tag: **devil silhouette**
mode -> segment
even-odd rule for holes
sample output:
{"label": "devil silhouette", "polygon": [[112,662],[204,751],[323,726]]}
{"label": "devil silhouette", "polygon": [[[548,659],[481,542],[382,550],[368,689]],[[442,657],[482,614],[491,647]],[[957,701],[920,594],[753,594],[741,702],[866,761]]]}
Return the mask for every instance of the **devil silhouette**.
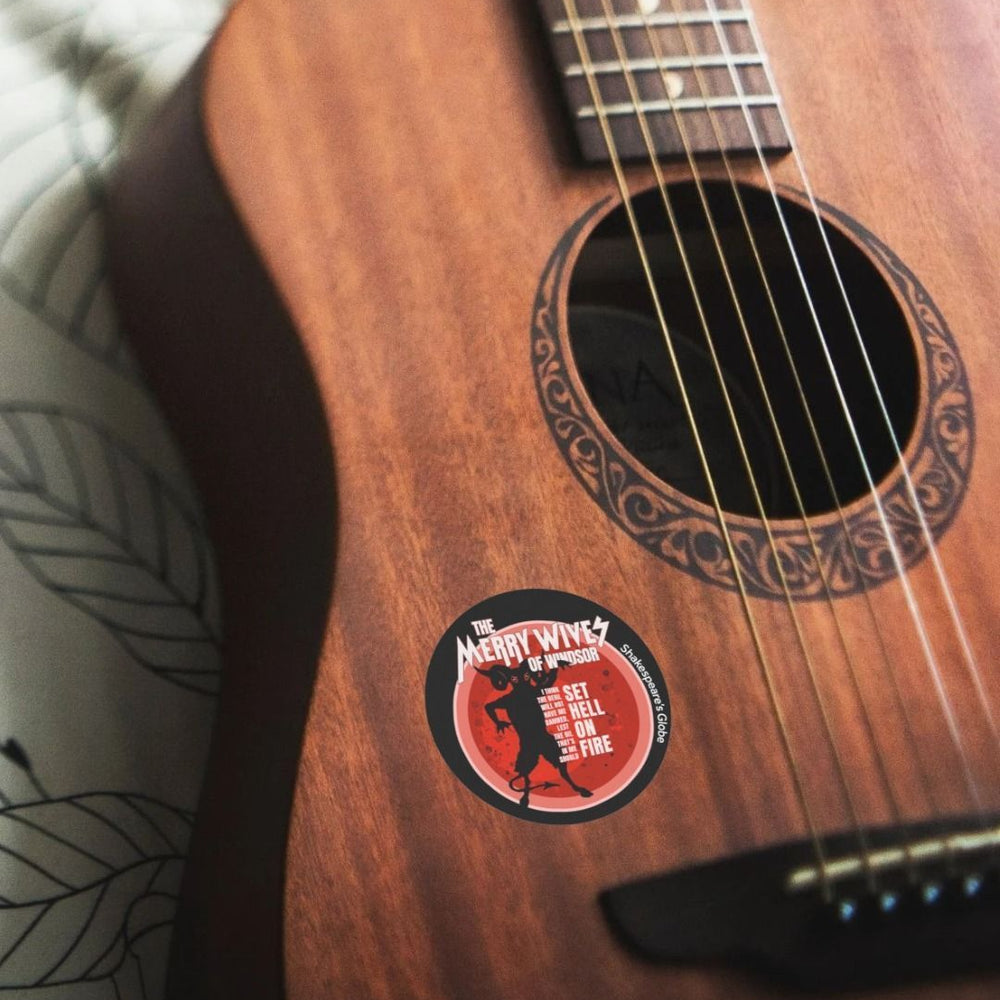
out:
{"label": "devil silhouette", "polygon": [[[541,757],[550,763],[573,790],[583,797],[590,797],[592,792],[574,782],[564,762],[560,761],[561,749],[555,737],[547,731],[543,710],[538,700],[539,692],[552,686],[556,680],[559,668],[534,672],[524,660],[514,669],[498,664],[486,669],[476,668],[478,673],[488,676],[494,688],[500,691],[511,689],[509,693],[485,705],[485,710],[501,735],[509,726],[513,728],[519,740],[519,747],[515,765],[515,775],[508,783],[511,790],[521,793],[520,805],[527,808],[531,791],[557,787],[554,782],[531,785],[530,776]],[[498,718],[499,709],[505,711],[508,722]]]}

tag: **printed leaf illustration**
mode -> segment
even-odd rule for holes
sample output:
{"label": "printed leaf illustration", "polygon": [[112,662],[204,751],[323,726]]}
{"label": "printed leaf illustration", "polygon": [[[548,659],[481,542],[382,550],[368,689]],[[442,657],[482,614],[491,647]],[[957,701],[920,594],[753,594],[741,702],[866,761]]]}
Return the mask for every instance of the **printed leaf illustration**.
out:
{"label": "printed leaf illustration", "polygon": [[141,665],[173,683],[200,693],[216,691],[219,674],[216,595],[209,545],[201,525],[184,500],[151,467],[132,454],[114,435],[82,416],[42,407],[0,405],[0,536],[41,584],[103,626]]}
{"label": "printed leaf illustration", "polygon": [[141,991],[121,988],[142,981],[142,940],[172,923],[192,816],[146,796],[108,793],[93,793],[0,809],[0,990],[111,980],[118,996],[141,996]]}
{"label": "printed leaf illustration", "polygon": [[53,331],[117,371],[135,375],[134,366],[114,314],[104,264],[101,202],[106,178],[124,134],[150,118],[155,103],[203,45],[220,12],[221,4],[185,1],[167,5],[133,4],[131,9],[85,0],[77,3],[11,3],[0,9],[0,238],[0,288]]}

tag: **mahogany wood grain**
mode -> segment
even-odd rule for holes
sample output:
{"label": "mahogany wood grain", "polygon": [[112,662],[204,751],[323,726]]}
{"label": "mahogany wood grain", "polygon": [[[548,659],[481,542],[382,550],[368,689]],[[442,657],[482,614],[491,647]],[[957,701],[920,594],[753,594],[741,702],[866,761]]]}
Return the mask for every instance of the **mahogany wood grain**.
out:
{"label": "mahogany wood grain", "polygon": [[[737,597],[671,569],[614,526],[566,468],[538,408],[527,343],[533,299],[545,262],[570,223],[615,188],[607,173],[579,169],[569,157],[534,21],[516,0],[479,4],[448,0],[402,5],[243,0],[229,16],[204,65],[202,112],[211,158],[289,316],[286,324],[248,255],[231,265],[218,256],[239,232],[201,208],[208,169],[188,137],[185,180],[167,137],[182,133],[191,92],[124,178],[112,218],[123,307],[204,489],[224,573],[229,640],[220,719],[188,880],[171,987],[173,997],[276,997],[275,866],[295,745],[271,751],[260,740],[293,740],[322,635],[295,790],[283,888],[284,978],[288,998],[673,997],[683,1000],[770,997],[771,987],[735,974],[640,964],[613,941],[597,908],[597,892],[623,881],[806,833]],[[939,548],[995,705],[1000,696],[995,501],[1000,482],[1000,359],[993,327],[1000,286],[1000,220],[994,173],[1000,150],[1000,27],[994,6],[974,0],[755,1],[754,9],[817,194],[871,227],[924,281],[952,328],[971,376],[978,435],[969,493]],[[657,654],[672,699],[675,728],[659,775],[631,805],[601,820],[569,828],[528,823],[490,808],[457,781],[434,746],[423,709],[426,668],[440,634],[462,611],[493,593],[542,586],[583,594],[621,615]],[[831,755],[801,671],[787,609],[779,602],[753,601],[784,701],[800,707],[789,727],[822,830],[846,826]],[[882,585],[871,596],[920,721],[921,750],[939,807],[969,809],[898,585]],[[798,604],[865,822],[887,822],[890,813],[823,605]],[[910,572],[970,737],[970,756],[994,807],[1000,804],[1000,758],[973,696],[929,560]],[[905,738],[873,656],[865,601],[855,596],[837,604],[863,663],[862,680],[905,816],[928,815]],[[1000,985],[995,978],[885,991],[879,997],[986,1000]],[[178,267],[152,292],[139,289],[163,261]],[[801,187],[790,162],[775,166],[780,181]],[[136,221],[161,222],[155,236],[136,236]],[[188,283],[189,300],[155,308]],[[143,191],[159,197],[160,210],[143,208]],[[274,813],[258,828],[257,800]],[[170,189],[182,199],[167,219]]]}

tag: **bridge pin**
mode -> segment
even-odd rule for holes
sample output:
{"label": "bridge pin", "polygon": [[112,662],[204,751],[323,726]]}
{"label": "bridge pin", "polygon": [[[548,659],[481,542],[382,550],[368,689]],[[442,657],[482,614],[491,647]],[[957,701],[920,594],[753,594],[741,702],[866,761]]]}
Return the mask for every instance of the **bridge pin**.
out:
{"label": "bridge pin", "polygon": [[940,900],[942,892],[941,884],[935,882],[931,882],[924,885],[921,892],[922,898],[925,904],[932,905]]}
{"label": "bridge pin", "polygon": [[883,913],[889,913],[896,909],[899,899],[898,895],[894,892],[888,891],[881,894],[879,900],[879,907]]}
{"label": "bridge pin", "polygon": [[967,875],[963,881],[962,887],[964,895],[968,898],[975,897],[979,892],[982,886],[982,878],[978,875]]}

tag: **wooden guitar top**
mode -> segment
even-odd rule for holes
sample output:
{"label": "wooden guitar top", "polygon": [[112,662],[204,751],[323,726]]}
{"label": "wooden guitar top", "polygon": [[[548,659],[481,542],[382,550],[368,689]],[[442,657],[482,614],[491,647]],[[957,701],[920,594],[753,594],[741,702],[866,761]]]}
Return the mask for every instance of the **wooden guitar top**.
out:
{"label": "wooden guitar top", "polygon": [[[201,66],[124,172],[111,207],[116,276],[126,319],[203,489],[222,568],[228,639],[226,677],[175,950],[171,995],[262,997],[356,997],[672,997],[685,1000],[773,996],[773,983],[738,971],[642,961],[613,936],[598,894],[633,880],[810,836],[795,778],[782,749],[782,724],[819,833],[850,829],[849,797],[865,827],[970,813],[968,768],[987,812],[1000,806],[1000,754],[930,555],[914,555],[906,572],[963,736],[957,749],[903,588],[894,577],[829,601],[751,593],[747,602],[764,651],[757,650],[740,594],[649,550],[600,502],[560,451],[536,365],[543,276],[559,245],[575,260],[570,228],[602,199],[621,200],[612,170],[578,165],[537,13],[516,2],[384,5],[245,0],[235,7]],[[963,476],[937,544],[989,705],[1000,701],[995,487],[1000,487],[1000,356],[993,328],[1000,287],[1000,214],[996,192],[1000,32],[996,5],[979,1],[753,0],[754,12],[816,196],[860,225],[843,229],[885,278],[918,345],[942,317],[962,359],[970,416],[952,443]],[[585,823],[536,822],[472,792],[440,753],[429,723],[424,684],[439,640],[473,605],[526,588],[576,594],[624,622],[652,653],[670,698],[671,734],[661,765],[631,801]],[[1000,984],[995,973],[884,989],[877,997],[986,999]],[[914,347],[920,381],[915,426],[934,429],[939,353]],[[610,435],[569,362],[568,379],[595,434]],[[777,184],[802,192],[794,157],[770,161]],[[757,158],[733,161],[742,181],[766,190]],[[919,473],[929,438],[912,434],[903,459]],[[650,187],[654,172],[640,164],[626,168],[630,190]],[[885,659],[894,665],[913,725],[902,721]],[[760,667],[763,655],[784,710],[779,723]],[[728,514],[734,532],[758,531],[759,517]],[[858,686],[851,683],[837,628],[852,648]],[[813,517],[818,532],[836,532],[836,514]],[[624,455],[621,475],[643,476],[641,462]],[[692,517],[713,521],[711,505],[691,500]],[[686,179],[688,165],[664,166],[667,182]],[[816,682],[804,667],[796,624],[805,638]],[[726,180],[720,164],[705,160],[705,176]],[[681,496],[656,478],[657,495]],[[845,506],[859,516],[870,496]]]}

